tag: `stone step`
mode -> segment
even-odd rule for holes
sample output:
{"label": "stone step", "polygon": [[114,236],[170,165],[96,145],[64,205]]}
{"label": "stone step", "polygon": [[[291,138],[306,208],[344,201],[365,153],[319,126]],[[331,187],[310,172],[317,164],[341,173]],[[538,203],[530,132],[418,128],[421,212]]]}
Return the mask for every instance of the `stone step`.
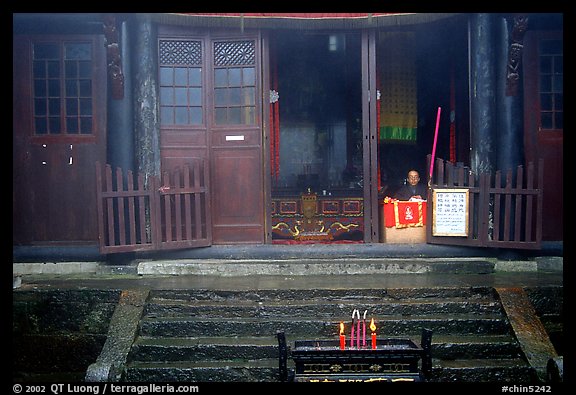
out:
{"label": "stone step", "polygon": [[[201,361],[206,359],[215,360],[225,359],[230,360],[244,359],[249,360],[268,358],[278,358],[279,349],[276,337],[245,337],[195,337],[175,338],[139,337],[133,345],[129,357],[130,361]],[[438,358],[447,359],[467,358],[468,359],[493,358],[497,356],[501,358],[514,358],[520,355],[521,351],[515,339],[510,336],[470,335],[466,336],[436,336],[432,343],[432,354]],[[411,339],[418,344],[420,339]],[[316,340],[330,340],[328,337]]]}
{"label": "stone step", "polygon": [[157,300],[172,300],[180,302],[191,301],[197,302],[202,301],[239,301],[244,300],[260,302],[269,301],[276,301],[328,299],[350,300],[367,299],[372,298],[378,300],[392,301],[443,298],[455,298],[486,299],[491,300],[495,298],[495,293],[492,287],[438,287],[428,288],[424,287],[414,288],[348,288],[344,286],[340,288],[318,289],[319,288],[305,289],[296,288],[292,289],[231,290],[206,289],[172,290],[150,290],[149,302]]}
{"label": "stone step", "polygon": [[215,361],[210,360],[197,362],[188,361],[170,362],[138,362],[130,363],[125,369],[123,380],[129,382],[187,382],[191,383],[200,382],[279,382],[279,362],[277,358],[270,358],[246,361],[223,360]]}
{"label": "stone step", "polygon": [[[186,317],[150,318],[144,317],[140,323],[140,334],[144,336],[175,337],[212,336],[273,336],[280,330],[292,336],[297,336],[303,338],[332,337],[339,332],[339,325],[341,321],[349,325],[349,317],[336,317],[329,320],[321,319],[296,319],[288,317],[268,319],[248,318],[222,318],[208,317],[204,318]],[[376,321],[377,331],[380,335],[391,336],[419,336],[423,328],[431,329],[435,334],[503,334],[509,333],[509,326],[506,320],[500,315],[483,314],[485,315],[466,314],[452,315],[448,316],[439,314],[416,317],[388,316],[383,320]]]}
{"label": "stone step", "polygon": [[145,318],[239,318],[243,317],[269,320],[289,318],[294,319],[302,318],[306,320],[311,318],[349,321],[353,309],[359,309],[361,313],[366,312],[368,321],[372,316],[382,320],[400,316],[405,317],[416,316],[472,314],[498,316],[504,313],[492,290],[485,288],[465,289],[441,289],[407,290],[403,289],[381,290],[368,289],[352,290],[311,290],[301,292],[292,290],[274,291],[200,291],[170,291],[152,292],[144,311]]}
{"label": "stone step", "polygon": [[190,338],[150,338],[140,337],[133,345],[129,356],[130,360],[137,361],[201,361],[206,359],[213,360],[234,360],[238,359],[253,360],[267,358],[279,358],[278,344],[275,338],[271,337],[230,337]]}
{"label": "stone step", "polygon": [[338,336],[340,322],[344,322],[348,341],[351,313],[354,309],[367,310],[367,321],[374,316],[379,337],[408,338],[419,344],[422,329],[427,328],[433,331],[432,345],[433,367],[430,381],[493,382],[509,382],[509,378],[529,383],[534,373],[514,335],[497,293],[490,287],[392,288],[352,288],[334,288],[239,290],[176,289],[151,291],[139,324],[139,335],[132,346],[125,371],[125,379],[129,381],[202,381],[206,382],[279,381],[279,350],[276,334],[279,330],[285,332],[288,348],[288,369],[294,369],[290,348],[296,340],[308,339],[329,340]]}
{"label": "stone step", "polygon": [[395,301],[372,300],[352,301],[337,299],[332,300],[320,299],[312,299],[300,301],[269,301],[263,302],[245,301],[189,301],[181,302],[170,300],[159,300],[155,299],[148,304],[145,311],[145,316],[149,318],[156,317],[227,317],[232,318],[236,317],[269,318],[280,317],[303,318],[313,316],[318,318],[351,317],[351,312],[358,307],[362,315],[366,311],[368,320],[372,317],[381,318],[392,315],[417,316],[443,313],[448,314],[498,314],[502,312],[500,304],[496,301],[490,300],[467,300],[460,298],[440,298],[436,299]]}
{"label": "stone step", "polygon": [[[432,355],[440,359],[448,360],[467,359],[488,359],[497,357],[502,358],[518,358],[522,355],[522,351],[515,337],[511,334],[497,335],[479,335],[475,334],[467,335],[450,335],[433,335],[432,342]],[[419,341],[417,338],[412,340]]]}
{"label": "stone step", "polygon": [[[169,363],[163,362],[133,362],[125,369],[124,380],[130,382],[265,382],[279,382],[279,365],[277,359],[271,358],[247,361],[224,360],[195,362],[191,361],[181,361]],[[431,382],[497,382],[508,383],[515,382],[522,383],[531,382],[532,371],[526,362],[520,358],[513,359],[490,359],[455,361],[433,360]],[[289,361],[288,368],[293,370],[293,366]]]}
{"label": "stone step", "polygon": [[443,360],[433,359],[432,363],[433,367],[430,381],[447,383],[452,382],[474,382],[479,383],[484,382],[510,384],[511,383],[535,383],[534,372],[524,358],[504,358],[502,359],[471,359]]}
{"label": "stone step", "polygon": [[[415,257],[403,258],[394,258],[389,255],[384,255],[377,257],[365,257],[346,254],[342,255],[333,253],[328,256],[302,257],[240,259],[238,253],[232,255],[233,259],[226,257],[222,259],[196,259],[152,260],[139,262],[137,268],[137,275],[196,275],[211,276],[280,275],[284,276],[315,275],[397,274],[422,274],[433,273],[480,274],[495,273],[497,260],[491,258],[477,257],[455,257],[419,258]],[[529,266],[529,270],[535,268],[535,264]]]}

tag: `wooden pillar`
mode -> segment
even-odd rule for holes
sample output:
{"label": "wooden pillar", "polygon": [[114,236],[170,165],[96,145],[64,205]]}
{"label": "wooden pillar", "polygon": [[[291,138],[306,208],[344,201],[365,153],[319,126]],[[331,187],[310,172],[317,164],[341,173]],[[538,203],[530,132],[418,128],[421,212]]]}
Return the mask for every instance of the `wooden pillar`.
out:
{"label": "wooden pillar", "polygon": [[157,82],[156,30],[149,18],[143,17],[136,21],[134,40],[134,55],[133,59],[134,83],[133,87],[135,108],[134,107],[135,154],[137,170],[147,175],[159,175],[161,159],[160,146],[160,129],[158,112],[159,102]]}
{"label": "wooden pillar", "polygon": [[494,15],[483,13],[471,15],[469,23],[470,79],[470,108],[471,128],[470,133],[471,155],[471,169],[477,174],[484,172],[492,172],[494,168],[495,156],[496,103],[495,54],[493,32],[493,23]]}
{"label": "wooden pillar", "polygon": [[119,167],[125,170],[135,170],[134,143],[133,99],[132,92],[131,55],[132,45],[130,32],[127,21],[118,22],[119,28],[119,34],[120,58],[124,79],[123,94],[121,98],[114,98],[110,89],[108,93],[108,115],[107,126],[108,132],[107,161],[113,168]]}
{"label": "wooden pillar", "polygon": [[[497,36],[498,43],[497,78],[497,141],[497,168],[503,171],[514,169],[519,165],[523,165],[523,113],[521,69],[520,61],[522,54],[522,47],[521,40],[526,21],[522,16],[498,17]],[[514,179],[516,171],[512,172]]]}
{"label": "wooden pillar", "polygon": [[[505,172],[512,169],[512,183],[516,186],[516,167],[524,163],[523,154],[523,99],[521,76],[522,39],[527,20],[522,16],[498,16],[495,30],[497,54],[496,67],[497,88],[496,105],[497,128],[496,137],[496,144],[497,152],[496,169]],[[509,219],[501,218],[500,228],[505,230],[504,225],[506,220],[513,224],[515,220],[515,211],[511,211]],[[517,251],[509,251],[501,250],[500,258],[513,257],[517,255]],[[513,229],[510,229],[509,237],[513,237]],[[520,204],[514,196],[512,202]],[[505,176],[501,181],[505,183]],[[496,185],[497,188],[505,185]]]}

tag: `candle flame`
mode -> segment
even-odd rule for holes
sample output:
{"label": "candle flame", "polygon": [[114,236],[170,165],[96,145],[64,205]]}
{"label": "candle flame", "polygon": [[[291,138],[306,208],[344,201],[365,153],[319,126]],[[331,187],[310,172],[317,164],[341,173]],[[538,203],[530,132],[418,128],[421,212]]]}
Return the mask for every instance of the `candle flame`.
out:
{"label": "candle flame", "polygon": [[376,330],[376,326],[374,322],[374,318],[372,318],[370,324],[370,328],[372,332],[375,332]]}
{"label": "candle flame", "polygon": [[340,335],[344,334],[344,324],[342,321],[340,324]]}

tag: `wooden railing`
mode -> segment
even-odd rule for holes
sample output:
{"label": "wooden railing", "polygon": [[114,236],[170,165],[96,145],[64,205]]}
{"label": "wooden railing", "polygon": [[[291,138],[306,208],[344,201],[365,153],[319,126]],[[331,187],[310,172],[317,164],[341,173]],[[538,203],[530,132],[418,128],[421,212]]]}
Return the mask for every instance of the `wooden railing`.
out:
{"label": "wooden railing", "polygon": [[[432,225],[427,228],[427,242],[434,244],[445,244],[524,249],[537,249],[541,248],[542,232],[542,203],[543,163],[540,159],[537,170],[532,162],[528,164],[526,171],[523,166],[517,166],[515,174],[511,168],[503,174],[499,169],[493,178],[490,173],[482,173],[477,176],[467,167],[455,165],[436,158],[431,189],[460,189],[464,188],[469,190],[468,214],[470,222],[469,232],[466,237],[434,236],[432,232]],[[428,218],[433,219],[433,204],[428,204]]]}
{"label": "wooden railing", "polygon": [[209,245],[211,241],[210,215],[207,183],[208,177],[203,161],[193,160],[189,166],[162,174],[162,178],[151,176],[146,183],[143,174],[134,175],[132,171],[124,172],[119,167],[113,172],[110,165],[96,164],[98,217],[100,252],[111,253],[191,247]]}
{"label": "wooden railing", "polygon": [[[101,253],[108,253],[194,247],[210,245],[212,241],[208,173],[204,161],[196,158],[181,170],[177,169],[170,173],[163,173],[161,179],[152,176],[146,181],[141,173],[136,176],[130,171],[124,172],[118,168],[113,172],[110,165],[96,166],[99,237]],[[476,176],[469,168],[436,159],[434,177],[431,183],[431,191],[438,189],[468,189],[468,208],[469,230],[466,236],[443,236],[433,235],[432,226],[427,225],[427,242],[433,244],[444,244],[523,249],[539,249],[541,245],[543,165],[540,160],[537,171],[531,162],[525,171],[522,166],[518,166],[515,173],[509,169],[504,175],[498,170],[494,177],[486,173]],[[429,225],[433,220],[434,204],[428,203]]]}

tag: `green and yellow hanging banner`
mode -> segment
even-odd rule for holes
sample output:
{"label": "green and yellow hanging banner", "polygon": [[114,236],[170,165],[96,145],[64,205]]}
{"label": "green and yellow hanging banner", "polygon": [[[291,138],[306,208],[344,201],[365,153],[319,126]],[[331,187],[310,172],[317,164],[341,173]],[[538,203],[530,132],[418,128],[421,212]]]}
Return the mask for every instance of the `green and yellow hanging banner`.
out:
{"label": "green and yellow hanging banner", "polygon": [[416,143],[417,139],[417,86],[415,56],[415,38],[413,32],[387,32],[380,34],[378,47],[380,94],[380,126],[380,139],[384,141],[410,143]]}

